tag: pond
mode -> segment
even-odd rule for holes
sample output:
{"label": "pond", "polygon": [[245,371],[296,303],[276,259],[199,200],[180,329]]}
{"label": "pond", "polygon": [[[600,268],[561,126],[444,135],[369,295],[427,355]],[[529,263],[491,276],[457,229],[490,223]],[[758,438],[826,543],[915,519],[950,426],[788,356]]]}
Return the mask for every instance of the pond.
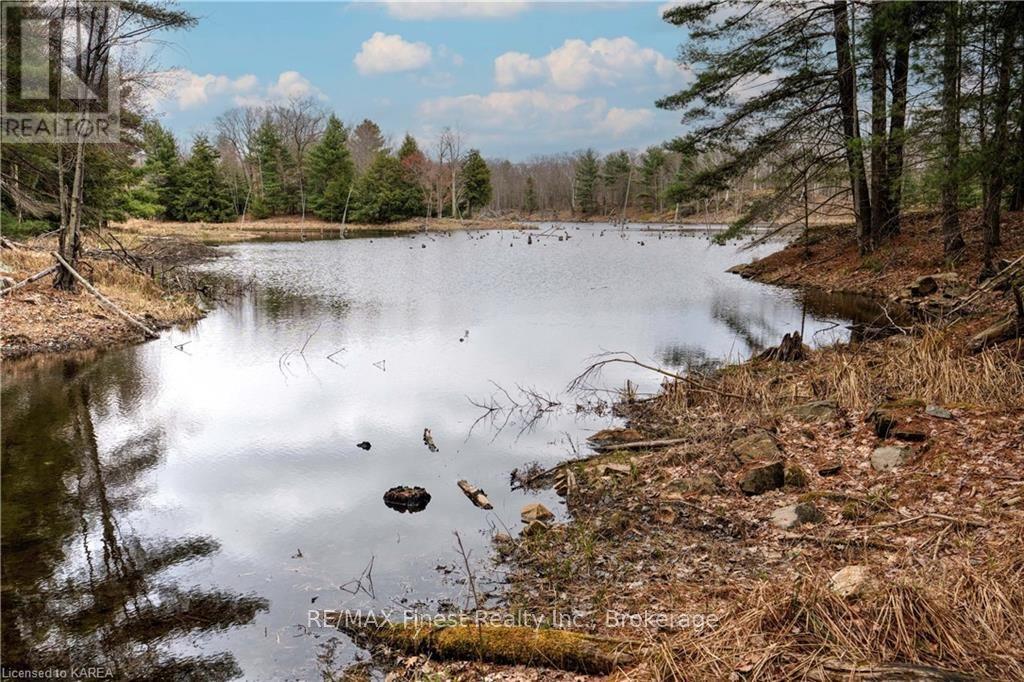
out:
{"label": "pond", "polygon": [[[585,450],[585,436],[615,423],[605,405],[628,378],[642,394],[656,391],[661,378],[632,365],[609,368],[587,393],[568,394],[565,387],[600,353],[627,350],[643,361],[678,370],[743,358],[804,325],[807,338],[821,344],[844,338],[843,318],[820,299],[806,309],[797,292],[759,285],[725,273],[730,265],[769,253],[778,243],[742,252],[737,245],[715,246],[704,232],[663,232],[560,223],[529,232],[497,231],[237,245],[210,267],[255,282],[251,293],[217,306],[194,328],[167,332],[157,341],[114,351],[7,364],[3,379],[2,491],[3,645],[5,666],[103,665],[119,678],[316,679],[326,645],[345,661],[357,652],[334,631],[307,627],[309,609],[406,609],[425,615],[465,608],[470,597],[454,532],[459,532],[482,592],[498,595],[502,574],[487,557],[493,532],[519,530],[519,508],[535,500],[564,515],[556,495],[510,490],[510,471],[534,461],[547,466]],[[384,505],[383,493],[395,485],[423,486],[432,498],[420,513],[401,513]],[[460,478],[485,489],[495,509],[476,509],[455,484]],[[424,429],[430,429],[436,453],[424,443]]]}

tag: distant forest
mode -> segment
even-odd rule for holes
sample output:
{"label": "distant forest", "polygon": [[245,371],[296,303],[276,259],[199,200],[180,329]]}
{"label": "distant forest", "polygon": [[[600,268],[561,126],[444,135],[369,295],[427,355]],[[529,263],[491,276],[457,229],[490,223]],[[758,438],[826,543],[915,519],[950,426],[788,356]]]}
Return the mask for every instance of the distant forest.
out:
{"label": "distant forest", "polygon": [[[389,137],[374,121],[344,122],[312,98],[226,111],[209,125],[209,134],[182,142],[145,113],[140,92],[127,92],[122,143],[112,145],[6,144],[2,164],[4,222],[17,230],[54,229],[78,221],[90,226],[129,217],[210,222],[301,215],[332,221],[386,222],[420,216],[643,216],[667,219],[687,214],[728,215],[736,233],[754,222],[784,225],[837,213],[854,218],[864,252],[899,230],[901,213],[909,207],[943,208],[942,233],[948,254],[962,248],[960,209],[982,206],[987,254],[999,244],[1000,211],[1024,207],[1024,2],[862,2],[836,1],[792,4],[768,2],[693,2],[667,10],[664,20],[687,31],[678,56],[695,74],[692,84],[657,101],[656,106],[680,113],[680,137],[644,150],[623,150],[601,155],[590,149],[514,162],[490,158],[465,143],[471,136],[451,127],[431,141]],[[143,3],[134,5],[141,22],[157,16],[160,28],[191,26],[192,16]],[[594,148],[608,149],[607,140],[594,140]]]}

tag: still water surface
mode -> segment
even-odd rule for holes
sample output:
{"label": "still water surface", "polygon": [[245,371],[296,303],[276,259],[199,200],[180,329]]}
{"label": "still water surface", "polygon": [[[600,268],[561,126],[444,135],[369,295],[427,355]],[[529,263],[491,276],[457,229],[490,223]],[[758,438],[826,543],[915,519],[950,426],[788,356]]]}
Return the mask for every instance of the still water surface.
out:
{"label": "still water surface", "polygon": [[[536,499],[562,514],[557,496],[509,490],[509,471],[535,460],[546,466],[572,455],[589,433],[612,424],[612,417],[577,413],[576,406],[611,394],[566,395],[565,387],[594,354],[628,350],[644,361],[675,368],[743,357],[803,325],[818,344],[843,338],[838,313],[806,311],[795,292],[751,283],[724,272],[728,266],[766,253],[778,245],[747,251],[711,244],[705,235],[564,225],[563,239],[505,232],[237,245],[211,268],[254,280],[255,293],[217,307],[194,328],[165,333],[158,341],[106,353],[9,365],[4,373],[2,427],[3,657],[5,666],[104,664],[119,678],[312,679],[321,674],[317,655],[335,632],[305,629],[309,608],[408,608],[426,614],[465,607],[468,594],[452,532],[458,531],[481,575],[481,591],[498,591],[501,572],[487,571],[489,537],[498,529],[518,530],[520,506]],[[385,507],[381,495],[393,485],[423,485],[433,497],[425,511],[406,515]],[[525,401],[522,389],[533,389],[563,404],[533,423],[524,411],[481,410]],[[624,365],[603,375],[598,388],[617,389],[629,378],[644,392],[656,391],[659,378]],[[462,478],[485,489],[495,510],[475,509],[455,485]],[[440,451],[431,453],[421,438],[428,427]],[[342,659],[355,652],[342,640]]]}

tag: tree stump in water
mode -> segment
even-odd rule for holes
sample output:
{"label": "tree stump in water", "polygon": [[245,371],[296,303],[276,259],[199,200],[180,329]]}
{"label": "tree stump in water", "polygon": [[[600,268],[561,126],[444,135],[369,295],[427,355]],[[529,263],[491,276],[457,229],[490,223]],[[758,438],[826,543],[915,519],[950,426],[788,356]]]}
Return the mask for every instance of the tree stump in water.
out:
{"label": "tree stump in water", "polygon": [[806,359],[807,355],[809,349],[802,343],[802,338],[800,332],[786,333],[778,347],[767,348],[756,357],[761,360],[774,360],[783,362],[800,361]]}

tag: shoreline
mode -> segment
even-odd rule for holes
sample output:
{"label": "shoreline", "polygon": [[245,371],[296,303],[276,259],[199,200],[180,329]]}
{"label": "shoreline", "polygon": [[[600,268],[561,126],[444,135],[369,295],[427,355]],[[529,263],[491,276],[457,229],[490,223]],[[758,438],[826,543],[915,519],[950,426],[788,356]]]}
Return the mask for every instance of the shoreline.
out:
{"label": "shoreline", "polygon": [[[763,283],[841,291],[907,304],[917,317],[912,333],[812,350],[796,363],[757,359],[670,383],[653,399],[619,401],[625,428],[609,431],[591,456],[565,462],[540,480],[559,491],[571,513],[566,524],[533,524],[517,537],[495,535],[495,559],[509,571],[504,604],[511,613],[557,611],[590,614],[574,626],[584,634],[654,643],[627,672],[634,677],[676,676],[684,679],[785,678],[846,679],[862,670],[896,677],[915,668],[1006,680],[1024,673],[1005,642],[1024,636],[1016,606],[1024,596],[1024,489],[1018,475],[1024,464],[1024,343],[1018,338],[977,354],[966,345],[968,335],[1011,307],[1006,292],[978,292],[976,259],[957,264],[956,301],[975,293],[964,323],[936,326],[927,322],[949,310],[940,291],[914,297],[911,284],[942,271],[941,247],[907,256],[907,246],[929,230],[929,216],[922,216],[874,255],[885,265],[865,267],[848,230],[824,229],[734,272]],[[496,674],[509,669],[494,664],[419,660],[417,672]],[[1001,254],[1009,259],[1024,251],[1024,215],[1008,214]],[[663,627],[679,614],[716,615],[715,628]],[[892,622],[898,616],[904,629],[847,629],[844,623]],[[999,603],[982,612],[981,595],[998,595]],[[616,448],[625,441],[659,441],[650,447]],[[634,615],[634,620],[601,618],[609,613]],[[921,649],[921,636],[944,646]],[[996,637],[978,632],[977,622],[986,623]],[[942,632],[933,624],[942,613]]]}

